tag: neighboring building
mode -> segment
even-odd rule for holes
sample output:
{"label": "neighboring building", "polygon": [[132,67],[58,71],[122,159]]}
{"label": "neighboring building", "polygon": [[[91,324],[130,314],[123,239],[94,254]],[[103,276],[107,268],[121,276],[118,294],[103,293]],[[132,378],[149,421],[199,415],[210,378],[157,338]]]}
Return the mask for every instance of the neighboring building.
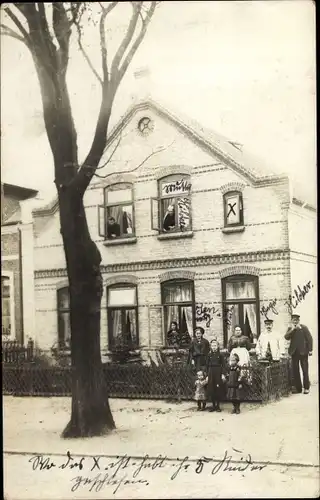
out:
{"label": "neighboring building", "polygon": [[[39,193],[35,190],[7,183],[1,184],[1,287],[2,309],[2,340],[16,340],[23,344],[27,338],[26,334],[33,335],[33,328],[26,331],[24,319],[24,308],[29,306],[25,301],[23,290],[24,267],[28,265],[28,259],[23,265],[22,261],[25,257],[25,250],[30,252],[31,257],[33,253],[33,248],[29,246],[28,237],[28,225],[22,226],[22,204],[26,201],[34,198]],[[33,265],[30,271],[33,272]],[[25,278],[28,272],[26,269]],[[30,226],[32,232],[32,223]]]}
{"label": "neighboring building", "polygon": [[[315,303],[315,280],[316,249],[316,210],[292,196],[287,176],[272,174],[257,160],[244,153],[242,146],[203,128],[193,121],[179,118],[151,100],[133,105],[111,133],[108,147],[101,165],[109,159],[108,164],[101,168],[85,194],[85,205],[92,237],[101,251],[104,288],[101,316],[101,344],[103,359],[108,360],[111,352],[120,346],[129,345],[147,358],[167,347],[167,335],[171,321],[176,321],[183,334],[191,336],[196,325],[204,326],[208,340],[215,334],[224,347],[236,323],[240,323],[246,334],[252,338],[259,337],[266,314],[275,320],[274,329],[285,333],[289,318],[289,297],[298,285],[303,288],[311,280],[307,293],[297,306],[298,311],[307,304]],[[70,334],[68,284],[59,220],[58,205],[56,199],[50,204],[33,211],[36,321],[35,340],[40,349],[48,349],[55,344],[65,350]],[[306,323],[313,321],[309,313]],[[314,315],[316,326],[316,311],[311,308]]]}

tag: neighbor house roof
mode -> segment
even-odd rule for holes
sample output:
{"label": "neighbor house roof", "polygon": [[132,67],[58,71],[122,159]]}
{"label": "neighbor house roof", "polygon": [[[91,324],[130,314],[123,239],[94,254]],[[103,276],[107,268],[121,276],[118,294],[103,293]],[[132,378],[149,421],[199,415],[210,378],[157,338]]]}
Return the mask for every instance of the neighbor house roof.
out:
{"label": "neighbor house roof", "polygon": [[[20,185],[3,182],[1,186],[2,190],[2,194],[5,196],[15,196],[18,200],[22,201],[31,198],[36,197],[39,191],[34,189],[25,187]],[[21,210],[19,206],[16,211],[0,224],[3,226],[18,224],[21,220]]]}
{"label": "neighbor house roof", "polygon": [[[162,104],[151,99],[135,102],[126,112],[112,129],[109,135],[108,144],[109,146],[137,112],[150,109],[176,126],[179,130],[187,135],[203,148],[228,164],[232,168],[241,175],[245,177],[254,185],[264,182],[278,182],[289,178],[287,174],[278,174],[274,172],[259,158],[248,152],[243,145],[236,141],[229,139],[207,127],[203,127],[199,122],[180,112],[174,113]],[[47,205],[34,210],[35,213],[45,212],[50,213],[55,211],[57,207],[57,197]],[[291,201],[300,203],[309,208],[313,209],[312,205],[305,203],[302,197],[300,200],[299,194],[295,190]]]}
{"label": "neighbor house roof", "polygon": [[16,196],[22,200],[36,196],[38,194],[38,190],[33,189],[14,184],[8,183],[3,183],[3,191],[4,195],[11,195]]}

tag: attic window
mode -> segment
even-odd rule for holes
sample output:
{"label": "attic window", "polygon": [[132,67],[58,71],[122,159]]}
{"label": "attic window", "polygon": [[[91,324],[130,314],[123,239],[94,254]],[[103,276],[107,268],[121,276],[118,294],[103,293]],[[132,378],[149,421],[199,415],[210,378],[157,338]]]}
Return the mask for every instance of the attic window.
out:
{"label": "attic window", "polygon": [[154,124],[150,117],[143,117],[138,123],[138,129],[141,134],[145,136],[152,132],[154,128]]}

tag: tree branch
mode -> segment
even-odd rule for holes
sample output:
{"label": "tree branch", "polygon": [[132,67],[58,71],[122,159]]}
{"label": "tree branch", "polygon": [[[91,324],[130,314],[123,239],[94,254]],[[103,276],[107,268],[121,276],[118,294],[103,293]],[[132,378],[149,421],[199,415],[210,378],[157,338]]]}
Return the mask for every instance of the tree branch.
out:
{"label": "tree branch", "polygon": [[149,24],[152,18],[154,13],[157,6],[157,2],[153,1],[151,5],[143,22],[141,31],[133,44],[126,57],[122,65],[119,70],[118,77],[120,83],[130,63],[141,43],[144,38]]}
{"label": "tree branch", "polygon": [[96,170],[104,168],[111,160],[119,146],[122,139],[122,134],[120,133],[119,139],[113,151],[106,162],[100,166],[97,167]]}
{"label": "tree branch", "polygon": [[83,46],[81,38],[82,36],[81,27],[79,23],[75,22],[78,34],[78,45],[81,52],[89,67],[94,75],[98,80],[101,85],[103,84],[103,80],[102,79],[94,67],[86,51]]}
{"label": "tree branch", "polygon": [[[137,166],[135,168],[128,171],[121,171],[121,174],[125,174],[134,172],[135,171],[142,166],[153,156],[171,147],[172,145],[175,141],[174,140],[171,144],[165,147],[162,147],[155,151],[153,151]],[[94,173],[94,176],[99,178],[101,179],[105,179],[110,176],[115,174],[112,172],[108,174],[107,174],[104,176]],[[107,163],[109,162],[111,157],[110,157]]]}
{"label": "tree branch", "polygon": [[9,27],[1,23],[1,34],[4,36],[9,36],[18,40],[22,42],[28,46],[28,44],[25,38],[17,33]]}
{"label": "tree branch", "polygon": [[[31,44],[30,35],[24,27],[16,15],[7,7],[7,8],[3,9],[10,18],[18,29],[22,35],[25,41],[24,43],[31,49]],[[17,6],[16,7],[24,14],[22,10]]]}
{"label": "tree branch", "polygon": [[102,12],[99,25],[100,37],[101,58],[103,77],[103,81],[108,84],[109,78],[108,72],[107,53],[107,49],[105,29],[105,21],[107,16],[116,6],[118,2],[112,2],[107,8],[103,7],[101,3],[99,2]]}
{"label": "tree branch", "polygon": [[137,24],[141,10],[142,4],[141,2],[137,3],[133,3],[133,11],[127,31],[119,48],[114,57],[111,67],[111,78],[117,79],[119,66],[122,58],[131,41],[132,41]]}
{"label": "tree branch", "polygon": [[62,66],[61,69],[65,72],[68,61],[69,53],[69,42],[71,34],[71,29],[67,14],[63,4],[63,2],[52,2],[52,15],[53,29],[58,42],[60,47],[59,52],[61,59]]}

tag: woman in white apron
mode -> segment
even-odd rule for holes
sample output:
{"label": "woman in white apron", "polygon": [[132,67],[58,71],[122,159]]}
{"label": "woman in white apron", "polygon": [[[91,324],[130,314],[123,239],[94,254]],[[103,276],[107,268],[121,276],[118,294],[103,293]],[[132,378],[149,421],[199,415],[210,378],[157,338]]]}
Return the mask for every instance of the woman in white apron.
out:
{"label": "woman in white apron", "polygon": [[248,367],[250,364],[250,357],[249,352],[251,348],[251,344],[250,340],[247,336],[243,335],[241,327],[237,325],[234,330],[234,334],[230,338],[228,344],[228,349],[230,356],[235,353],[239,356],[239,365]]}

